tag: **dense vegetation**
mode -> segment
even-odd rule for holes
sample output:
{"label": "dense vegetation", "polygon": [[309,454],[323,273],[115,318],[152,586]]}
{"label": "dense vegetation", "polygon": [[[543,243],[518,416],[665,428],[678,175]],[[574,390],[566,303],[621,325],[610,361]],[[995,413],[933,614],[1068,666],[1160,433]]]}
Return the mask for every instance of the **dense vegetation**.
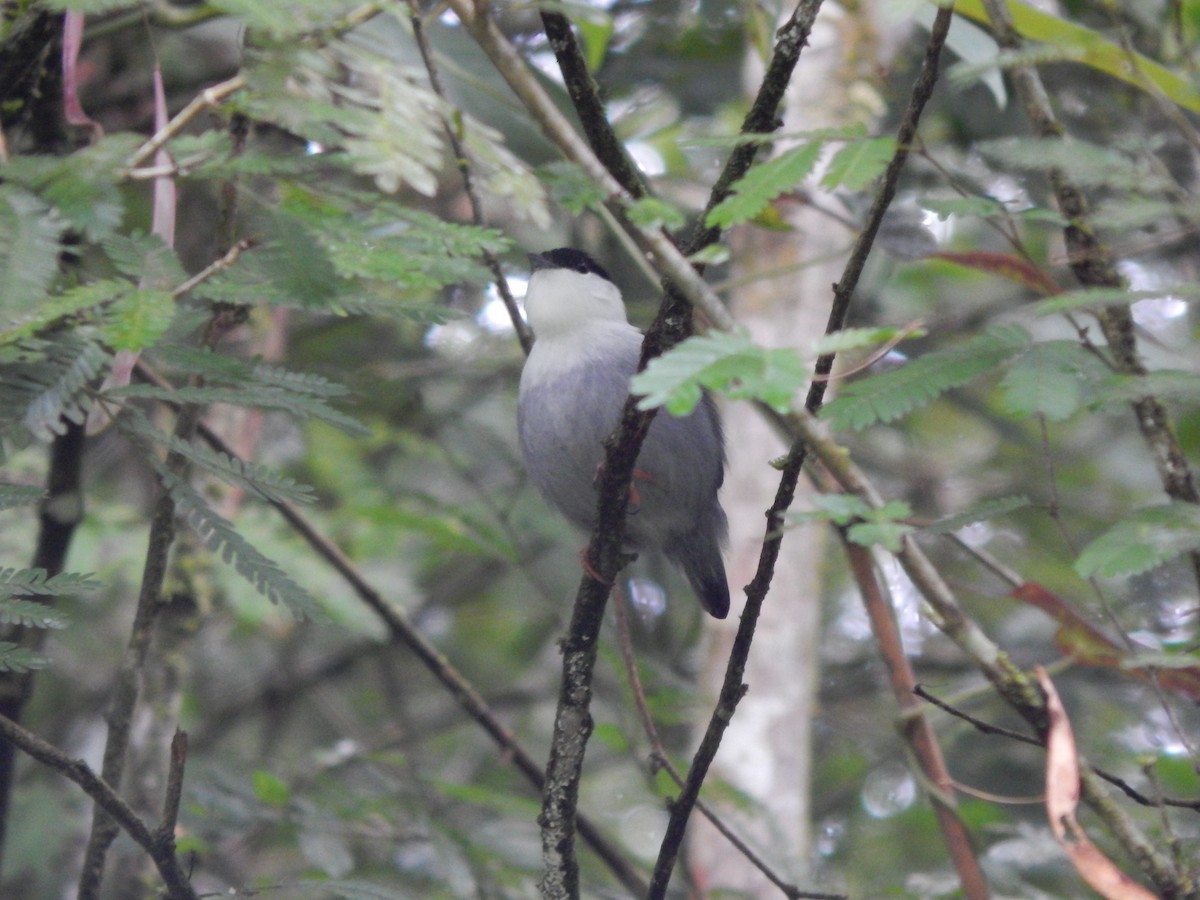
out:
{"label": "dense vegetation", "polygon": [[[206,895],[393,897],[658,896],[720,884],[727,858],[686,853],[694,801],[749,843],[721,854],[755,856],[760,896],[1085,896],[1198,896],[1200,527],[1200,379],[1196,308],[1200,3],[1063,4],[1054,16],[1014,0],[777,8],[719,1],[582,4],[243,2],[132,6],[107,0],[7,3],[0,27],[0,660],[0,894],[12,897]],[[580,578],[578,541],[527,486],[515,446],[515,385],[529,337],[518,312],[527,248],[584,246],[618,276],[652,356],[596,484],[600,525],[588,550],[601,579]],[[681,585],[651,558],[620,574],[622,513],[642,424],[692,408],[704,389],[766,418],[790,449],[756,476],[774,495],[723,643]],[[789,674],[817,678],[809,786],[779,783],[754,796],[708,770],[730,723],[773,701]],[[782,684],[742,683],[759,613],[783,587],[821,604],[820,629],[777,661]],[[828,332],[823,338],[780,316],[771,347],[751,337],[736,313],[748,284],[793,290],[795,272],[830,265],[829,291],[799,299]],[[829,543],[811,585],[771,585],[778,560],[821,531]],[[745,823],[776,825],[770,795],[808,797],[804,837],[773,843]],[[819,72],[838,86],[836,126],[787,99]],[[745,252],[759,234],[791,248],[775,269]],[[811,248],[816,231],[838,235],[832,261]]]}

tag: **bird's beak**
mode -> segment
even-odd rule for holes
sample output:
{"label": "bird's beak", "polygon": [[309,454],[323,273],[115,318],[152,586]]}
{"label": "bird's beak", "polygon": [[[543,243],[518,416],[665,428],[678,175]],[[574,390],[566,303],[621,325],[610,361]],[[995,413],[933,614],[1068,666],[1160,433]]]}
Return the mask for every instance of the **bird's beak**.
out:
{"label": "bird's beak", "polygon": [[542,269],[551,267],[551,263],[547,260],[545,256],[539,253],[528,253],[527,255],[531,270],[535,271]]}

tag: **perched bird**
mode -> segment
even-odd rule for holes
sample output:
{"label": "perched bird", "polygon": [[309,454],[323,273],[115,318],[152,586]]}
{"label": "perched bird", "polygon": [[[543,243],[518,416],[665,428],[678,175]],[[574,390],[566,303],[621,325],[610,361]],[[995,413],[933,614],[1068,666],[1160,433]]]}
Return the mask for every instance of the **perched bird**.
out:
{"label": "perched bird", "polygon": [[[540,493],[570,521],[587,530],[594,526],[597,503],[595,482],[604,457],[603,442],[617,427],[640,356],[643,334],[628,322],[621,293],[604,270],[586,253],[566,247],[529,255],[533,270],[523,304],[536,340],[522,371],[518,403],[518,425],[521,449],[528,474]],[[724,442],[718,414],[709,396],[688,416],[677,417],[662,413],[654,418],[637,460],[625,538],[627,550],[658,550],[681,568],[706,611],[718,619],[728,616],[730,597],[721,551],[727,532],[727,520],[716,495],[724,477]]]}

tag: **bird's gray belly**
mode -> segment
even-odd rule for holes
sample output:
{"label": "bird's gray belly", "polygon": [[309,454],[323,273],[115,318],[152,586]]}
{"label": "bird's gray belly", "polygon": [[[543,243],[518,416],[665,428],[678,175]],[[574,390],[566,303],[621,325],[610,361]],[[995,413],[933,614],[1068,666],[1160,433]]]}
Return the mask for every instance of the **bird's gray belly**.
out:
{"label": "bird's gray belly", "polygon": [[[604,459],[603,441],[616,429],[628,390],[629,372],[618,371],[600,375],[596,367],[568,369],[555,378],[531,388],[523,384],[518,404],[518,423],[521,448],[529,476],[542,495],[567,518],[585,531],[594,525],[597,500],[595,484],[597,469]],[[720,437],[710,409],[703,405],[688,417],[676,418],[660,411],[651,427],[637,462],[625,541],[631,549],[662,546],[674,536],[692,530],[699,515],[713,502],[721,478],[722,458]]]}

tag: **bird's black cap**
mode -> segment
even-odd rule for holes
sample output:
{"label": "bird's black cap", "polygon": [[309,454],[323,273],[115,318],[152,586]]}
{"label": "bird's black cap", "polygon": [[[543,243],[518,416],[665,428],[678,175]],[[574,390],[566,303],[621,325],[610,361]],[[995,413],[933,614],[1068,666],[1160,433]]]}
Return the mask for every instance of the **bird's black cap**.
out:
{"label": "bird's black cap", "polygon": [[528,254],[529,261],[533,270],[562,268],[569,269],[582,274],[592,273],[599,276],[608,281],[612,281],[606,270],[602,267],[589,255],[585,252],[574,248],[563,247],[542,252]]}

